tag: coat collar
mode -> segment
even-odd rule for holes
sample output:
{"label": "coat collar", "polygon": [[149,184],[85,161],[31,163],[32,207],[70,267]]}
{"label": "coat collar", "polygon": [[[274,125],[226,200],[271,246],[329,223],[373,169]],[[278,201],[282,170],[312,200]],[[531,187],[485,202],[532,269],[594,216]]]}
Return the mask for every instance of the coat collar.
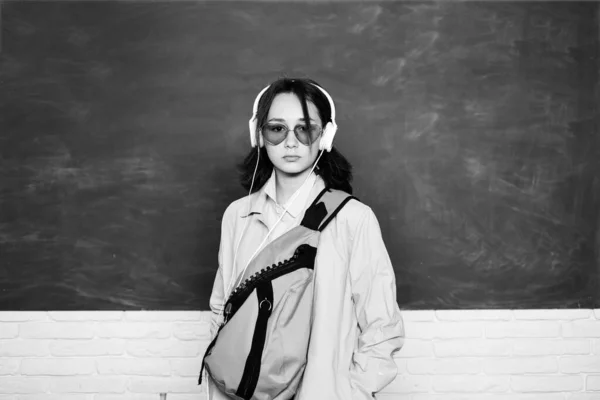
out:
{"label": "coat collar", "polygon": [[[284,205],[279,205],[282,210],[289,206],[286,211],[294,218],[295,218],[304,211],[308,199],[316,180],[316,174],[312,173],[304,185],[300,190],[293,202],[290,203],[291,199]],[[264,186],[264,192],[269,199],[275,204],[278,204],[276,198],[276,182],[274,170],[269,179]]]}
{"label": "coat collar", "polygon": [[[267,201],[271,201],[277,205],[276,198],[275,174],[274,170],[270,177],[261,189],[251,195],[251,204],[250,213],[242,212],[242,219],[252,215],[256,215],[258,219],[264,223],[264,211]],[[290,206],[287,211],[294,219],[304,211],[309,199],[316,196],[313,189],[317,189],[317,193],[321,191],[325,186],[321,177],[313,173],[308,179],[305,186],[302,188],[296,198]]]}

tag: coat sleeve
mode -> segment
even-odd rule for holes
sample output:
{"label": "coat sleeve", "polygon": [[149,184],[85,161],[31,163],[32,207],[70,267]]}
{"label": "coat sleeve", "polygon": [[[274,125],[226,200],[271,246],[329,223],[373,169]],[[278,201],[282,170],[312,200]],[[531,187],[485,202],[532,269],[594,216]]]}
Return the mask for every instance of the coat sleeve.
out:
{"label": "coat sleeve", "polygon": [[222,320],[222,316],[219,316],[224,306],[225,283],[223,277],[223,254],[225,245],[224,241],[227,240],[223,237],[225,232],[225,221],[223,218],[221,232],[221,238],[218,255],[218,266],[214,281],[210,299],[211,318],[210,335],[211,341],[214,337],[219,325]]}
{"label": "coat sleeve", "polygon": [[225,292],[231,276],[233,249],[232,243],[233,239],[233,226],[232,215],[233,213],[231,204],[224,212],[221,223],[221,232],[219,249],[218,254],[218,266],[214,281],[210,298],[211,320],[210,334],[211,340],[216,334],[218,328],[223,319],[222,312],[225,301]]}
{"label": "coat sleeve", "polygon": [[372,210],[368,208],[361,220],[352,241],[352,247],[350,259],[350,275],[352,286],[352,295],[360,332],[357,347],[354,353],[350,374],[354,395],[357,399],[371,398],[394,380],[397,374],[397,367],[393,358],[395,353],[400,350],[404,342],[404,329],[403,320],[396,299],[396,283],[394,271],[386,248],[382,238],[380,227]]}
{"label": "coat sleeve", "polygon": [[[228,283],[228,279],[231,275],[232,271],[225,271],[225,268],[231,268],[232,263],[231,259],[233,255],[231,243],[233,239],[233,232],[231,216],[231,206],[224,213],[221,224],[221,236],[218,254],[218,268],[215,277],[209,303],[211,311],[210,342],[215,337],[219,326],[223,320],[222,311],[224,306],[226,286]],[[229,398],[221,393],[216,387],[209,375],[207,381],[209,390],[208,397],[209,400],[226,400]]]}

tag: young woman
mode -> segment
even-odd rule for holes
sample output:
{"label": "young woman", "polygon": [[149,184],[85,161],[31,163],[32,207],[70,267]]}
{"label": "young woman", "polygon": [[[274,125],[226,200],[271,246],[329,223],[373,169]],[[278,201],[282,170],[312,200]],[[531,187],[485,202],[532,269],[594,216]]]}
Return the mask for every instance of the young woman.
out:
{"label": "young woman", "polygon": [[[256,113],[250,121],[252,143],[256,148],[252,149],[241,165],[243,187],[251,192],[248,196],[233,202],[223,214],[218,270],[210,299],[213,337],[222,322],[223,307],[244,268],[259,250],[300,223],[305,210],[326,186],[352,194],[350,163],[331,144],[336,129],[334,104],[328,93],[315,82],[307,79],[279,79],[258,94]],[[375,215],[369,207],[358,201],[349,201],[321,234],[314,269],[313,320],[304,375],[293,400],[370,400],[396,377],[397,369],[393,356],[403,345],[404,331],[402,317],[396,301],[395,275]],[[229,399],[212,382],[210,400]]]}

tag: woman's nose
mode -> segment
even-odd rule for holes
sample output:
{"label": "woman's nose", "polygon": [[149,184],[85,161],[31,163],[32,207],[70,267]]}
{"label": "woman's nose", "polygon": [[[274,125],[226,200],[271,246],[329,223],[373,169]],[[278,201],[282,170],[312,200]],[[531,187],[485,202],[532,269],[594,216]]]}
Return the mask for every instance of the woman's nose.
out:
{"label": "woman's nose", "polygon": [[298,145],[298,140],[296,137],[293,129],[289,129],[287,133],[284,143],[286,148],[290,148],[297,147]]}

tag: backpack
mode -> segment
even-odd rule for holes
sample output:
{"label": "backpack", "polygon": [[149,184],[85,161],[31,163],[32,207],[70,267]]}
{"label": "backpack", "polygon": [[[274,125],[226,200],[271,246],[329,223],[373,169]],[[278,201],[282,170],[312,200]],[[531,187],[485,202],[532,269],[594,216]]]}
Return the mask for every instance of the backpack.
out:
{"label": "backpack", "polygon": [[315,199],[305,212],[301,223],[273,241],[260,251],[248,266],[241,283],[231,294],[225,303],[224,322],[207,348],[203,360],[198,383],[202,383],[202,371],[204,367],[220,391],[232,399],[257,400],[289,400],[296,393],[304,372],[312,323],[313,287],[314,264],[320,234],[347,202],[356,198],[342,191],[326,188]]}

